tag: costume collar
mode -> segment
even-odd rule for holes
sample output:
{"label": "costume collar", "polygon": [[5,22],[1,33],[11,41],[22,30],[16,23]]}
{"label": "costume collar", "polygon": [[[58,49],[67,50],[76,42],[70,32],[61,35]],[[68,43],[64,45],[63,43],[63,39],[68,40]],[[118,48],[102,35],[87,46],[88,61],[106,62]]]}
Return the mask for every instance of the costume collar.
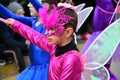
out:
{"label": "costume collar", "polygon": [[59,56],[63,54],[68,51],[73,50],[77,50],[78,51],[77,47],[74,41],[71,41],[70,43],[64,46],[57,46],[55,53],[55,56]]}

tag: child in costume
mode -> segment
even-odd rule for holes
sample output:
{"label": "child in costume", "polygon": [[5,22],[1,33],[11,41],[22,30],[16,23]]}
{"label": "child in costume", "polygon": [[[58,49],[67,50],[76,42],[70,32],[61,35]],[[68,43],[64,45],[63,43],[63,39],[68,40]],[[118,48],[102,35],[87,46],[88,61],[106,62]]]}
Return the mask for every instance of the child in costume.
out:
{"label": "child in costume", "polygon": [[26,25],[23,24],[16,20],[10,19],[9,18],[6,24],[10,26],[16,32],[17,32],[23,36],[28,40],[29,40],[36,45],[50,53],[50,62],[48,75],[48,79],[51,80],[80,80],[81,78],[81,74],[83,70],[83,64],[79,53],[77,47],[75,43],[74,44],[73,34],[77,25],[77,15],[74,10],[70,9],[71,8],[66,8],[62,7],[56,8],[54,5],[54,8],[50,14],[47,13],[47,8],[45,7],[46,8],[42,10],[41,8],[39,11],[39,13],[42,19],[42,22],[46,29],[46,36],[43,35],[37,32]]}
{"label": "child in costume", "polygon": [[[34,44],[30,43],[29,49],[30,65],[15,79],[18,80],[47,80],[48,78],[48,74],[49,60],[50,54],[49,56],[48,52],[44,51],[36,46]],[[43,8],[43,5],[37,0],[30,0],[30,1],[33,5],[33,6],[30,4],[28,5],[30,9],[30,13],[31,15],[32,16],[34,17],[28,17],[19,16],[14,14],[4,7],[5,6],[0,5],[0,10],[1,8],[2,12],[0,12],[0,14],[6,18],[13,18],[19,20],[19,21],[24,23],[30,26],[35,30],[42,34],[44,34],[45,30],[45,29],[41,23],[41,20],[34,8],[35,7],[38,12],[38,8]],[[49,4],[49,3],[51,4],[53,3],[50,3],[51,1],[44,0],[43,2]]]}
{"label": "child in costume", "polygon": [[[58,8],[54,7],[54,8],[51,13],[52,14],[48,14],[47,11],[48,10],[45,6],[45,9],[39,11],[42,19],[42,22],[46,29],[46,35],[48,36],[45,36],[37,32],[23,24],[19,22],[12,19],[5,20],[1,18],[0,19],[0,20],[10,26],[16,32],[17,32],[36,45],[37,45],[43,49],[44,49],[49,52],[51,52],[50,64],[49,71],[49,80],[59,80],[57,79],[64,80],[80,80],[81,74],[82,76],[82,80],[99,80],[97,79],[104,80],[110,80],[109,73],[107,69],[104,66],[112,56],[116,47],[120,41],[120,39],[118,36],[114,36],[110,35],[113,34],[117,35],[120,34],[120,30],[119,32],[120,26],[120,19],[115,22],[109,26],[102,32],[97,37],[91,44],[89,48],[87,50],[86,48],[85,54],[80,56],[76,50],[76,46],[75,44],[72,36],[73,34],[74,25],[76,25],[76,18],[73,13],[74,13],[72,10],[72,13],[70,7],[64,8]],[[85,74],[82,73],[83,67],[84,64]],[[110,39],[111,38],[112,43],[107,39]],[[85,62],[85,64],[82,63]],[[86,73],[87,70],[87,75]],[[100,73],[102,72],[103,74]],[[67,8],[67,12],[66,10]],[[70,12],[69,10],[70,8]],[[52,23],[51,21],[52,19]]]}
{"label": "child in costume", "polygon": [[[112,16],[115,9],[114,8],[114,4],[113,6],[112,0],[95,0],[97,5],[96,5],[93,18],[93,22],[92,31],[93,31],[89,39],[87,40],[82,49],[80,52],[81,53],[85,53],[86,50],[91,44],[98,35],[108,26],[110,21],[111,21]],[[110,68],[110,66],[111,60],[105,65],[108,70],[109,70],[111,77],[111,79],[109,80],[117,80],[115,76],[111,73]]]}

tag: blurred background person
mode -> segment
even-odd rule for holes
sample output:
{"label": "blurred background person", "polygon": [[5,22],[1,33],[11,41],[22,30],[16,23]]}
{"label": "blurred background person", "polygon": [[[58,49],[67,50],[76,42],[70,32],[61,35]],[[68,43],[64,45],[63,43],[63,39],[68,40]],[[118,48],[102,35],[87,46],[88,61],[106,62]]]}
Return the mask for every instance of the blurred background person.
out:
{"label": "blurred background person", "polygon": [[[19,72],[22,72],[25,68],[24,54],[25,56],[28,50],[28,47],[25,42],[26,40],[18,34],[14,32],[8,27],[6,27],[6,25],[2,23],[0,23],[1,29],[0,27],[0,31],[1,35],[0,33],[1,41],[3,44],[4,42],[4,50],[13,50],[16,54],[17,59],[19,67]],[[15,2],[12,2],[7,6],[8,8],[9,9],[14,13],[21,16],[24,16],[24,12],[23,8],[19,3]]]}

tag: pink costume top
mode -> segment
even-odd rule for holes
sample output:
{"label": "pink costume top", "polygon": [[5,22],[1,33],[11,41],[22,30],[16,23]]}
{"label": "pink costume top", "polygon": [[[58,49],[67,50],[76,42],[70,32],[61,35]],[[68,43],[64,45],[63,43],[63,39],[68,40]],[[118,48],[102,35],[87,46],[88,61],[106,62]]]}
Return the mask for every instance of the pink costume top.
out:
{"label": "pink costume top", "polygon": [[83,64],[82,64],[79,52],[75,50],[71,50],[66,52],[63,54],[59,56],[57,56],[55,55],[55,51],[57,47],[56,45],[50,45],[48,42],[47,38],[43,35],[37,32],[26,25],[23,24],[17,21],[16,20],[12,26],[12,29],[16,32],[17,32],[27,39],[28,40],[30,41],[39,47],[45,50],[50,53],[50,63],[49,70],[48,74],[49,72],[48,78],[49,76],[49,80],[79,80],[81,79],[81,75],[83,68]]}

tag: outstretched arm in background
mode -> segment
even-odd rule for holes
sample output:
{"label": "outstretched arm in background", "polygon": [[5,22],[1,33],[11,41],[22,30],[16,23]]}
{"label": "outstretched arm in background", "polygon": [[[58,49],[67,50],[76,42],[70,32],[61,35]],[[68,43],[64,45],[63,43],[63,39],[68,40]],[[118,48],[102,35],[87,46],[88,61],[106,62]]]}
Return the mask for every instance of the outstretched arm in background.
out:
{"label": "outstretched arm in background", "polygon": [[31,17],[27,17],[18,15],[14,13],[1,4],[0,5],[0,15],[5,18],[7,19],[8,18],[13,18],[27,25],[31,26],[32,20],[35,18]]}

